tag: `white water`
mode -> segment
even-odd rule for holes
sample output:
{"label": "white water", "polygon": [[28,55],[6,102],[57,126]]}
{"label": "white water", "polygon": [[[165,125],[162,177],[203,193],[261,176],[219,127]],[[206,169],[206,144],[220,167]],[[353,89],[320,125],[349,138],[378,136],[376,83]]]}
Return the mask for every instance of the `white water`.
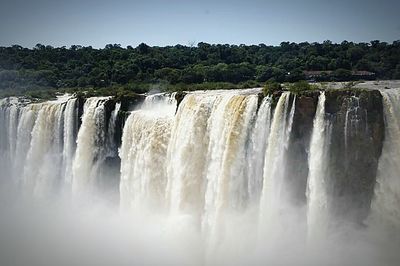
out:
{"label": "white water", "polygon": [[64,141],[63,158],[64,166],[63,164],[64,174],[64,182],[70,185],[72,182],[72,165],[74,154],[75,154],[76,144],[75,142],[78,125],[77,116],[78,118],[77,99],[72,99],[67,102],[64,114],[64,124],[65,122],[64,131]]}
{"label": "white water", "polygon": [[121,107],[121,103],[116,103],[114,109],[111,113],[111,115],[108,124],[107,133],[106,148],[107,152],[106,150],[107,155],[112,156],[117,156],[116,152],[118,151],[118,147],[116,145],[115,138],[114,140],[115,134],[116,126],[119,110],[120,112]]}
{"label": "white water", "polygon": [[255,114],[257,105],[257,97],[253,96],[239,95],[227,95],[220,98],[220,102],[216,101],[213,106],[210,117],[210,138],[208,148],[208,156],[206,178],[205,203],[203,223],[203,228],[207,233],[209,237],[209,247],[214,253],[219,241],[223,241],[228,238],[225,226],[228,218],[231,213],[240,211],[244,209],[248,201],[247,186],[247,180],[244,179],[246,166],[245,158],[246,150],[245,144],[250,132],[250,122]]}
{"label": "white water", "polygon": [[106,121],[105,116],[104,102],[110,98],[106,97],[95,97],[87,99],[84,105],[84,112],[82,118],[82,124],[77,137],[77,145],[76,152],[72,167],[73,178],[72,183],[72,192],[76,195],[82,195],[86,192],[90,192],[96,185],[96,178],[98,175],[98,163],[100,163],[102,159],[104,150],[103,146],[105,143],[105,125]]}
{"label": "white water", "polygon": [[294,112],[295,104],[295,97],[291,107],[289,106],[290,100],[290,94],[286,91],[280,97],[274,112],[270,132],[268,139],[268,146],[266,150],[265,160],[263,174],[263,187],[260,205],[260,219],[259,221],[260,233],[262,237],[268,236],[271,240],[278,238],[282,231],[278,230],[279,227],[285,227],[290,218],[286,216],[290,213],[288,203],[290,195],[285,181],[286,177],[285,166],[287,163],[286,159],[287,155]]}
{"label": "white water", "polygon": [[268,146],[268,139],[270,131],[271,121],[271,97],[267,97],[263,99],[263,100],[258,111],[250,139],[250,147],[248,153],[249,159],[248,164],[248,191],[249,197],[251,202],[257,203],[260,199],[260,197],[263,185],[263,172],[265,160],[265,152]]}
{"label": "white water", "polygon": [[[88,109],[85,116],[80,139],[77,139],[78,125],[78,101],[67,94],[54,101],[30,104],[25,101],[14,98],[7,100],[2,100],[0,105],[1,111],[1,122],[7,125],[1,127],[0,147],[2,152],[1,161],[5,174],[13,179],[14,183],[23,189],[26,193],[45,198],[66,189],[67,191],[71,190],[74,168],[76,177],[75,187],[84,182],[89,175],[82,173],[87,167],[93,172],[92,176],[97,175],[96,168],[104,158],[106,153],[102,147],[105,142],[105,115],[103,103],[107,98],[92,98],[87,100],[86,105]],[[108,153],[112,152],[116,153],[117,148],[113,142],[112,144],[116,118],[119,108],[118,103],[109,120],[109,126],[110,132],[107,132]],[[77,161],[73,169],[76,146],[80,147]],[[102,103],[95,107],[92,114],[89,110],[89,106],[95,102]]]}
{"label": "white water", "polygon": [[150,96],[151,100],[145,101],[143,109],[132,112],[126,121],[122,139],[122,146],[120,150],[121,163],[120,202],[122,209],[144,210],[148,208],[160,209],[161,206],[165,205],[165,192],[167,180],[166,171],[166,158],[168,142],[170,137],[171,125],[176,105],[177,104],[159,101]]}
{"label": "white water", "polygon": [[359,125],[360,119],[361,121],[361,117],[360,110],[361,112],[360,104],[360,100],[358,97],[352,96],[352,97],[348,99],[348,106],[349,106],[346,112],[344,129],[345,145],[346,153],[349,145],[348,141],[351,136],[357,135],[359,130],[360,130]]}
{"label": "white water", "polygon": [[171,213],[177,214],[187,212],[196,214],[199,219],[204,209],[205,178],[207,161],[207,154],[209,139],[209,119],[212,107],[217,98],[213,96],[206,96],[193,94],[187,96],[181,103],[176,115],[174,123],[172,127],[171,139],[168,146],[168,151],[167,158],[168,162],[167,167],[168,182],[167,191],[167,200]]}
{"label": "white water", "polygon": [[24,186],[38,196],[47,195],[52,192],[59,176],[59,172],[61,169],[61,159],[62,149],[60,143],[61,130],[59,117],[63,116],[63,111],[64,105],[54,103],[48,103],[38,107],[39,109],[35,123],[35,124],[32,130],[32,136],[29,151],[28,151],[24,169],[23,180]]}
{"label": "white water", "polygon": [[379,162],[377,177],[377,184],[375,188],[375,197],[372,204],[371,221],[372,223],[389,229],[389,232],[396,232],[391,234],[391,236],[397,239],[398,243],[400,243],[400,104],[400,93],[396,90],[382,90],[381,93],[383,97],[384,114],[386,131],[385,132],[385,139],[383,147],[382,155]]}
{"label": "white water", "polygon": [[16,142],[17,144],[17,137],[16,139],[17,134],[18,118],[19,113],[19,109],[14,104],[7,109],[6,110],[6,115],[5,113],[6,119],[6,124],[8,121],[8,130],[6,134],[7,137],[8,135],[8,143],[9,157],[10,163],[14,161]]}
{"label": "white water", "polygon": [[[32,106],[27,106],[22,109],[18,125],[17,136],[18,141],[16,147],[16,158],[13,163],[13,171],[15,175],[19,177],[23,174],[23,169],[22,165],[25,165],[27,156],[29,149],[31,141],[32,134],[31,133],[33,129],[35,122],[37,114],[33,109],[32,111]],[[22,181],[20,180],[16,180],[17,183]]]}
{"label": "white water", "polygon": [[307,228],[309,241],[320,240],[327,236],[327,228],[330,222],[328,207],[329,200],[327,190],[327,178],[329,169],[327,164],[329,153],[330,131],[329,124],[325,119],[325,92],[322,92],[319,98],[313,125],[313,129],[310,146],[309,161],[309,173],[307,187],[308,210],[307,219]]}
{"label": "white water", "polygon": [[[278,99],[266,98],[258,102],[257,90],[192,92],[186,95],[176,111],[175,95],[160,94],[148,96],[142,106],[132,111],[125,123],[119,155],[121,159],[120,192],[120,208],[122,216],[128,213],[128,220],[124,220],[112,210],[103,215],[91,217],[92,209],[59,217],[62,221],[52,222],[46,221],[33,239],[44,236],[49,245],[42,244],[47,254],[56,251],[54,257],[81,254],[93,265],[111,264],[120,265],[143,264],[220,265],[349,265],[374,265],[381,260],[388,265],[395,265],[399,258],[393,250],[399,242],[393,242],[393,248],[383,240],[392,240],[399,231],[399,201],[398,162],[400,109],[396,106],[400,99],[397,92],[383,92],[386,122],[386,138],[378,172],[376,192],[368,228],[339,232],[348,236],[344,239],[337,238],[338,229],[327,228],[334,217],[330,216],[326,179],[330,170],[326,162],[329,156],[330,126],[325,116],[325,94],[319,96],[308,153],[307,207],[292,206],[291,201],[291,190],[286,182],[289,177],[286,168],[291,148],[292,130],[298,99],[286,91]],[[83,117],[78,118],[78,100],[66,98],[40,104],[0,103],[0,131],[1,167],[12,161],[12,177],[29,191],[42,198],[56,194],[62,188],[72,189],[76,197],[95,192],[100,176],[106,175],[105,159],[116,156],[115,132],[120,107],[119,103],[106,115],[108,97],[86,99]],[[384,248],[378,249],[369,234],[372,230],[381,237],[381,225],[392,235],[377,243]],[[351,112],[347,113],[345,136],[351,136],[353,128]],[[21,254],[35,261],[24,248],[19,248]],[[29,235],[29,226],[23,226],[24,235]],[[111,217],[116,220],[105,226]],[[83,260],[70,265],[85,264]],[[62,246],[59,251],[53,242]],[[82,123],[78,129],[79,118]]]}

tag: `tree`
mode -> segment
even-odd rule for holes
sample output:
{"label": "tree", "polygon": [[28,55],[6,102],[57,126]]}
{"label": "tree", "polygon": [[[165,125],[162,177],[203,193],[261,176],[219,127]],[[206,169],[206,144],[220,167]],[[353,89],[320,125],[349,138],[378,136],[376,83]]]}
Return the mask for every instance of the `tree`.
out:
{"label": "tree", "polygon": [[[326,79],[343,80],[353,80],[352,71],[363,70],[374,72],[379,79],[399,78],[400,46],[400,41],[394,41],[391,45],[385,42],[375,41],[368,43],[356,43],[345,41],[339,44],[326,41],[322,43],[299,43],[283,42],[279,46],[251,45],[210,44],[202,42],[195,46],[188,46],[180,45],[161,47],[151,47],[144,43],[139,44],[136,48],[128,45],[125,49],[118,44],[108,44],[102,49],[95,49],[89,46],[72,45],[68,48],[37,44],[34,48],[30,49],[16,45],[9,47],[0,47],[0,72],[8,78],[0,80],[0,90],[6,90],[12,88],[22,91],[29,87],[70,87],[81,86],[102,87],[117,86],[133,88],[143,88],[154,82],[165,81],[171,84],[215,82],[223,82],[239,84],[272,80],[279,82],[294,82],[304,79],[303,70],[309,70],[321,71],[330,70],[334,73],[327,75]],[[224,88],[237,86],[232,84],[224,84]]]}
{"label": "tree", "polygon": [[395,71],[393,75],[393,79],[400,79],[400,62],[397,66]]}
{"label": "tree", "polygon": [[282,87],[280,83],[273,81],[267,81],[263,88],[263,93],[265,96],[270,95],[274,93],[282,90]]}
{"label": "tree", "polygon": [[338,69],[334,71],[334,78],[338,81],[343,81],[350,80],[352,75],[351,71],[346,69]]}
{"label": "tree", "polygon": [[162,80],[165,80],[173,84],[175,84],[181,81],[180,77],[181,75],[180,71],[176,69],[170,68],[163,68],[155,71],[154,76]]}
{"label": "tree", "polygon": [[147,54],[149,52],[150,48],[147,44],[143,43],[142,43],[138,45],[136,49],[137,49],[140,54]]}

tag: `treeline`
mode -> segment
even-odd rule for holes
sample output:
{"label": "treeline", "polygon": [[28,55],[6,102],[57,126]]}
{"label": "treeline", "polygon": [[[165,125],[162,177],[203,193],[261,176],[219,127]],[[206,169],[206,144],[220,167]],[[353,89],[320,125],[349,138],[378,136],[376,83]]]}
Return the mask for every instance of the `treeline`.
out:
{"label": "treeline", "polygon": [[186,87],[191,83],[195,89],[201,84],[227,83],[232,84],[258,84],[270,80],[281,82],[293,82],[306,79],[304,71],[333,71],[332,80],[350,79],[349,71],[372,71],[377,79],[400,79],[400,40],[390,44],[378,41],[367,43],[355,43],[345,41],[339,44],[326,41],[322,43],[296,43],[282,42],[279,46],[255,45],[213,45],[206,43],[200,43],[195,47],[183,46],[151,47],[143,43],[134,48],[130,46],[124,48],[117,44],[107,44],[103,50],[74,45],[69,48],[63,47],[56,48],[39,44],[30,49],[15,45],[11,47],[0,47],[0,90],[30,90],[40,88],[104,88],[116,86],[122,86],[138,92],[146,91],[156,84],[166,86]]}

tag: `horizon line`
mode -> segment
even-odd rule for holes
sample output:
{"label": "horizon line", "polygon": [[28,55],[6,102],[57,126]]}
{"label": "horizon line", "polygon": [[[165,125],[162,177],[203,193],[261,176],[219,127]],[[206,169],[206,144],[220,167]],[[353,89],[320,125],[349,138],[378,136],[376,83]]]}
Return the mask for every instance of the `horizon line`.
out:
{"label": "horizon line", "polygon": [[180,46],[185,47],[196,47],[198,48],[200,44],[216,45],[228,45],[233,47],[248,46],[256,46],[279,47],[283,44],[294,44],[298,45],[303,44],[307,44],[311,45],[316,44],[322,44],[341,45],[345,43],[354,44],[366,44],[370,46],[373,42],[384,43],[388,45],[392,45],[400,42],[400,39],[394,40],[392,42],[384,41],[377,39],[371,40],[368,42],[360,42],[344,40],[340,42],[334,42],[328,39],[323,41],[315,41],[311,42],[307,41],[296,42],[292,41],[281,41],[278,45],[262,43],[255,44],[250,44],[222,43],[215,43],[202,41],[195,43],[182,44],[180,43],[164,45],[153,45],[142,42],[136,45],[137,46],[129,45],[123,46],[119,43],[110,43],[106,44],[102,47],[90,45],[75,44],[67,45],[56,46],[49,44],[38,43],[32,47],[29,47],[18,44],[4,45],[0,45],[0,48],[5,48],[20,47],[24,49],[33,49],[41,47],[39,46],[44,46],[44,48],[52,48],[56,49],[63,48],[70,49],[74,47],[79,48],[89,48],[101,50],[102,49],[107,49],[107,46],[114,48],[128,49],[132,48],[136,48],[143,44],[149,47],[165,48],[170,47]]}

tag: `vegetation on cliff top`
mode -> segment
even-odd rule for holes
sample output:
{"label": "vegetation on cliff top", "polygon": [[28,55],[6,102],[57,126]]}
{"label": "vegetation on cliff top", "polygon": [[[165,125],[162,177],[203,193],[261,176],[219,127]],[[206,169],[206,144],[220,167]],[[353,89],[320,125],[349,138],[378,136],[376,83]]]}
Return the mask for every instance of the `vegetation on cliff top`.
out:
{"label": "vegetation on cliff top", "polygon": [[326,89],[326,88],[325,84],[321,83],[322,84],[311,84],[306,81],[302,80],[292,83],[287,83],[283,84],[283,85],[279,83],[274,81],[270,81],[266,82],[263,88],[263,92],[264,96],[279,93],[284,90],[289,91],[294,94],[300,94],[306,92],[314,91],[318,90],[322,90]]}
{"label": "vegetation on cliff top", "polygon": [[58,91],[63,88],[73,88],[79,90],[111,91],[121,87],[135,93],[141,93],[155,89],[163,91],[206,89],[227,89],[259,86],[270,79],[280,83],[287,82],[295,82],[306,78],[305,71],[324,71],[321,77],[339,81],[352,79],[351,71],[373,71],[378,79],[400,79],[400,41],[396,41],[391,44],[375,41],[368,43],[355,43],[345,41],[339,44],[326,41],[322,43],[295,43],[283,42],[279,46],[255,45],[215,45],[200,43],[194,47],[183,46],[151,47],[143,43],[135,48],[129,46],[123,49],[119,44],[108,45],[103,49],[73,45],[69,48],[63,47],[56,48],[39,44],[30,49],[15,45],[11,47],[0,47],[0,92],[1,96],[23,94],[36,89],[35,96],[46,97],[54,90]]}

